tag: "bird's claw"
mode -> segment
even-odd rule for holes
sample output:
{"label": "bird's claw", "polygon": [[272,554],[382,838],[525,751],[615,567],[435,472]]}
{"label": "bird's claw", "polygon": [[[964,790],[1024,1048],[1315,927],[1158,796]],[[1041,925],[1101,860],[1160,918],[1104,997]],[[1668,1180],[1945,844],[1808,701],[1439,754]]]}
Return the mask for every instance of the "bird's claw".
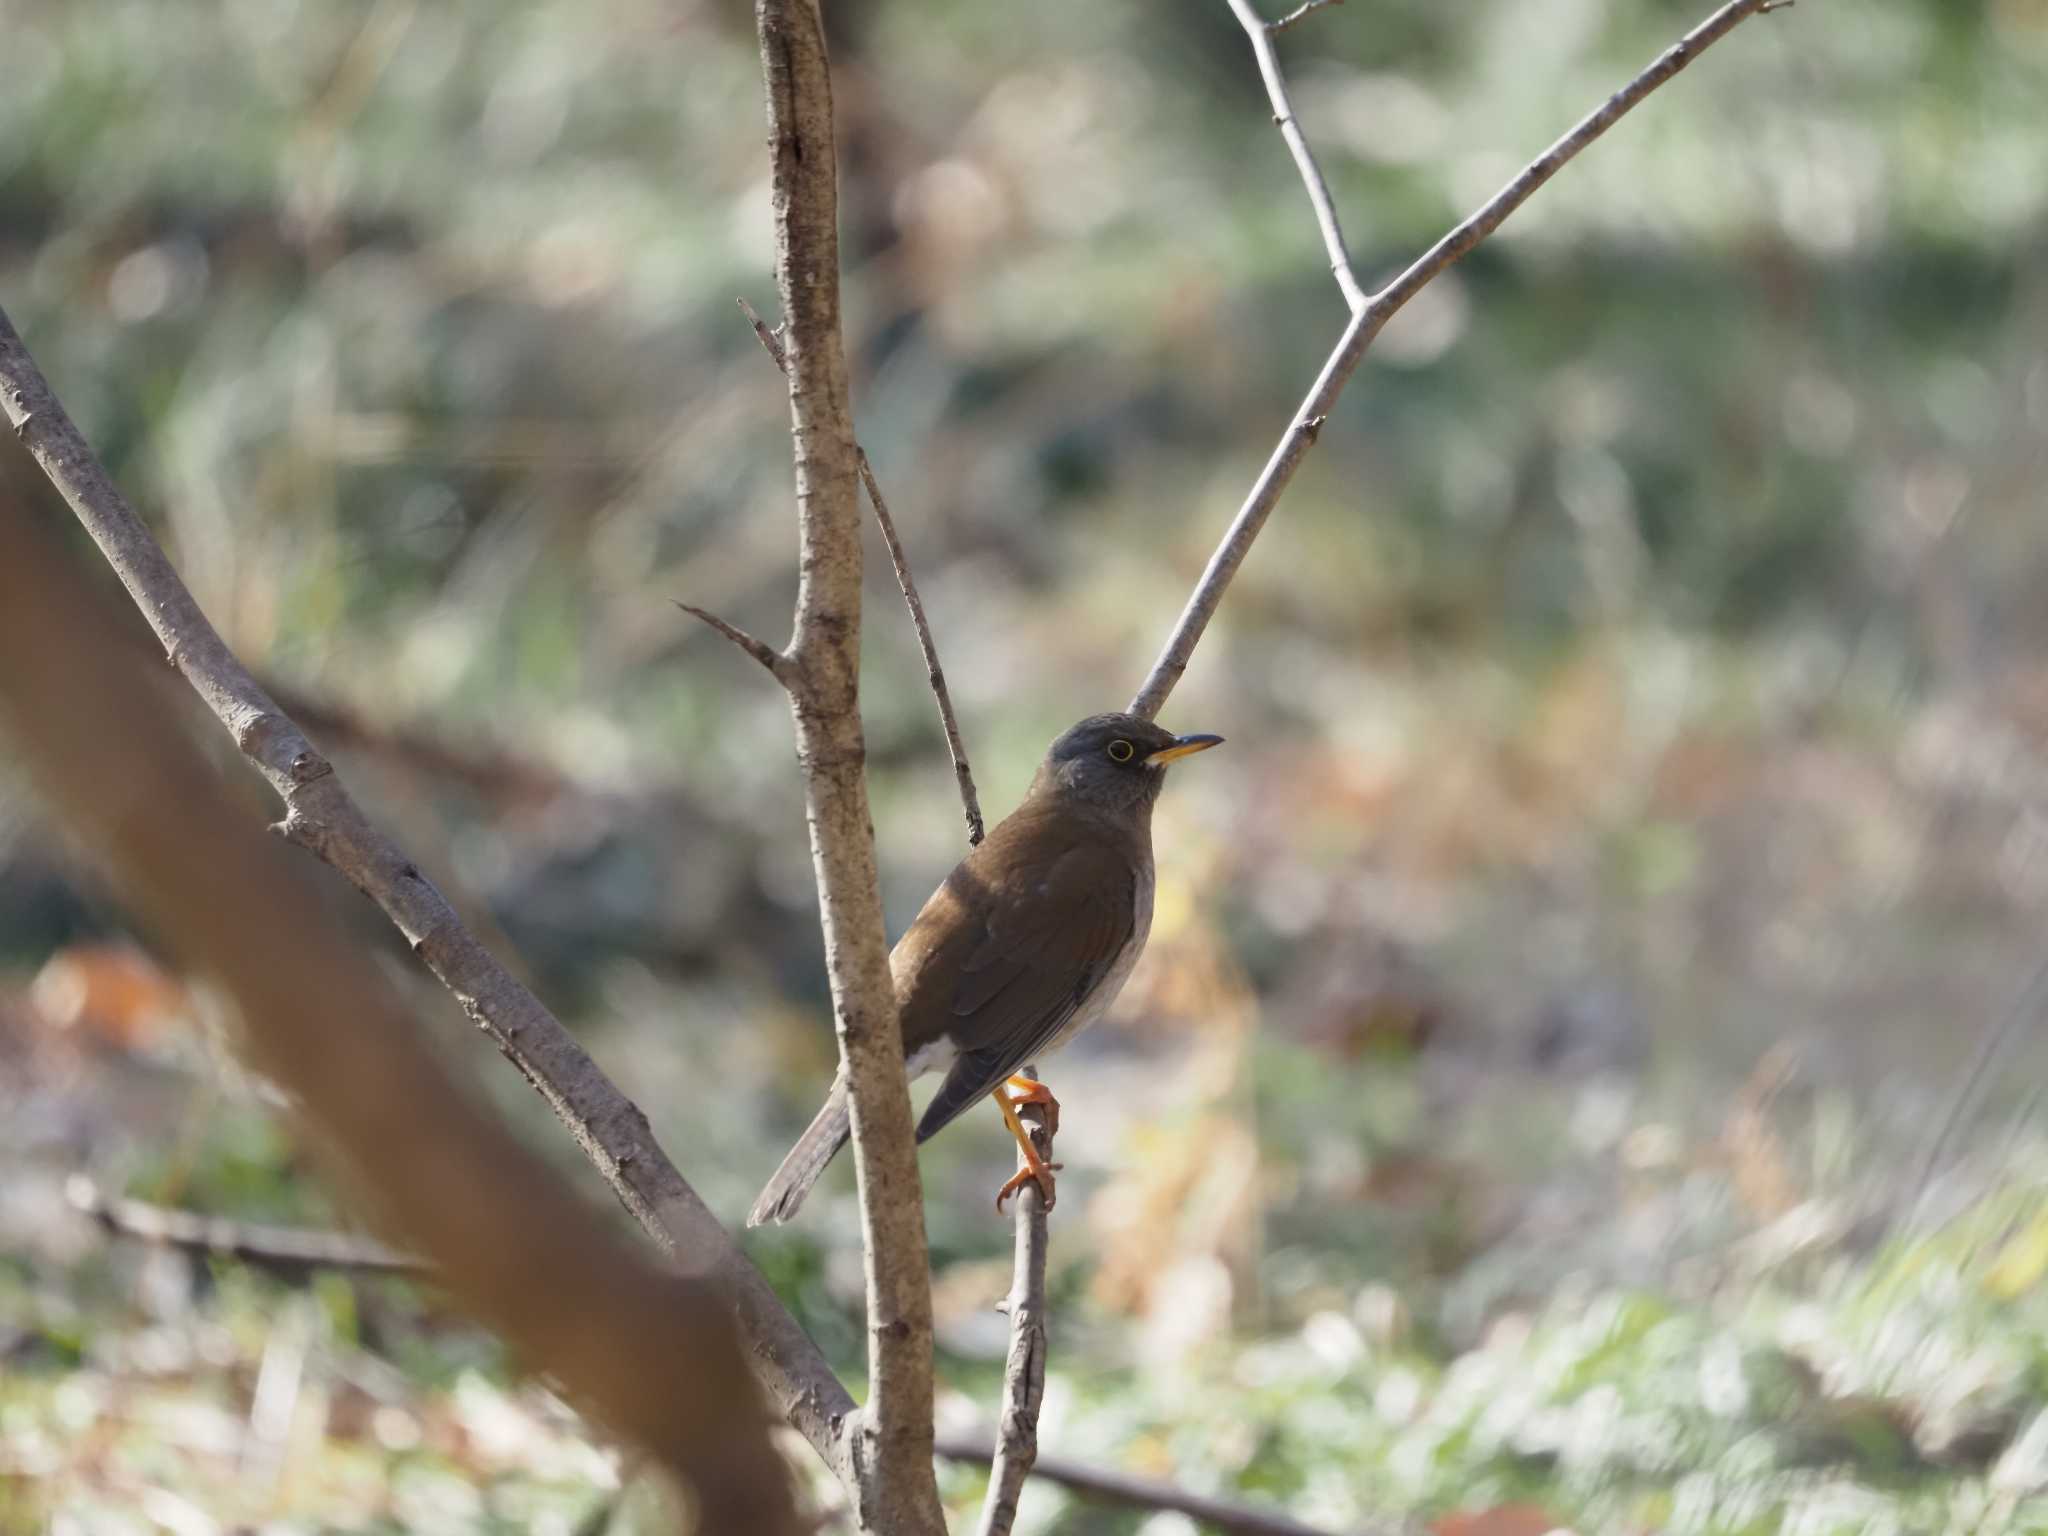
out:
{"label": "bird's claw", "polygon": [[1042,1195],[1045,1208],[1049,1213],[1056,1203],[1055,1184],[1052,1174],[1064,1167],[1062,1163],[1039,1163],[1020,1170],[1004,1183],[995,1197],[995,1207],[999,1215],[1003,1210],[1004,1202],[1029,1182],[1037,1182]]}

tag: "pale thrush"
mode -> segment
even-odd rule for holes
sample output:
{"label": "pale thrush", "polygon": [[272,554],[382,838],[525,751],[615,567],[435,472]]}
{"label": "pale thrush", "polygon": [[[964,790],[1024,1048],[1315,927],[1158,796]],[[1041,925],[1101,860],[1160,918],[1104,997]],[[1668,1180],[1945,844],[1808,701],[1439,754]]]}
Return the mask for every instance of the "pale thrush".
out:
{"label": "pale thrush", "polygon": [[[944,1082],[919,1121],[917,1139],[924,1142],[984,1095],[992,1096],[1022,1151],[1027,1166],[999,1190],[996,1204],[1032,1177],[1053,1201],[1052,1167],[1039,1156],[1014,1110],[1024,1103],[1043,1103],[1055,1117],[1058,1105],[1044,1085],[1012,1075],[1099,1018],[1125,983],[1148,937],[1155,893],[1150,819],[1169,763],[1220,743],[1216,735],[1177,736],[1131,714],[1101,714],[1084,719],[1054,741],[1020,805],[959,863],[926,903],[891,955],[908,1074],[945,1073]],[[851,1132],[843,1071],[820,1110],[754,1204],[748,1225],[789,1220]]]}

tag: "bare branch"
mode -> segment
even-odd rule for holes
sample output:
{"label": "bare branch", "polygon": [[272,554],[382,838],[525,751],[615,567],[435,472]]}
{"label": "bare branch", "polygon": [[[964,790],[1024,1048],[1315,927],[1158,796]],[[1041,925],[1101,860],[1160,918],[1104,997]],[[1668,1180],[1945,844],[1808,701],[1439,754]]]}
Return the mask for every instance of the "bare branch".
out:
{"label": "bare branch", "polygon": [[923,604],[913,581],[904,548],[864,450],[857,448],[860,473],[890,556],[900,590],[909,611],[927,672],[927,679],[938,708],[966,820],[970,845],[979,845],[986,829],[961,734]]}
{"label": "bare branch", "polygon": [[[1011,1329],[994,1455],[979,1528],[980,1536],[1010,1536],[1023,1486],[1038,1458],[1037,1427],[1043,1398],[1048,1347],[1045,1286],[1049,1236],[1043,1192],[1036,1180],[1029,1180],[1019,1187],[1014,1215],[1016,1235],[1012,1285],[1006,1303]],[[1052,1138],[1045,1105],[1029,1104],[1018,1107],[1018,1118],[1026,1124],[1042,1160],[1051,1162]],[[1018,1075],[1036,1080],[1036,1066],[1026,1064]],[[1019,1148],[1019,1168],[1028,1166]]]}
{"label": "bare branch", "polygon": [[674,604],[682,611],[698,619],[762,665],[773,676],[787,684],[787,659],[770,645],[705,609],[678,601]]}
{"label": "bare branch", "polygon": [[80,1174],[66,1180],[67,1202],[111,1233],[182,1250],[233,1258],[263,1267],[291,1271],[334,1269],[412,1276],[425,1275],[429,1268],[422,1260],[368,1237],[340,1232],[235,1221],[103,1194],[90,1178]]}
{"label": "bare branch", "polygon": [[735,301],[766,352],[786,378],[789,373],[785,350],[779,328],[770,328],[748,300],[743,296],[738,296]]}
{"label": "bare branch", "polygon": [[471,1098],[425,1044],[418,1024],[375,964],[335,921],[305,865],[264,833],[185,729],[131,647],[113,638],[102,600],[11,496],[0,496],[0,707],[11,741],[56,808],[91,843],[116,880],[126,905],[191,969],[219,986],[254,1064],[287,1091],[318,1149],[359,1180],[379,1220],[432,1263],[452,1295],[506,1338],[531,1367],[553,1373],[614,1430],[646,1447],[690,1484],[716,1528],[798,1532],[789,1482],[720,1295],[710,1287],[655,1266]]}
{"label": "bare branch", "polygon": [[1303,4],[1270,24],[1270,31],[1276,36],[1304,20],[1312,14],[1327,7],[1343,3],[1343,0],[1306,0]]}
{"label": "bare branch", "polygon": [[[1351,259],[1327,184],[1297,120],[1273,45],[1273,38],[1287,22],[1266,24],[1247,0],[1227,0],[1251,44],[1275,118],[1306,189],[1330,260],[1331,269],[1349,310],[1356,315],[1368,300],[1351,266]],[[1289,20],[1297,20],[1309,7],[1305,7]]]}
{"label": "bare branch", "polygon": [[478,942],[424,873],[358,808],[337,774],[220,639],[147,529],[99,464],[6,317],[0,310],[0,408],[112,565],[172,660],[286,802],[285,832],[341,872],[383,911],[464,1009],[542,1096],[629,1212],[687,1271],[725,1286],[738,1315],[749,1362],[770,1400],[850,1488],[854,1481],[847,1429],[854,1403],[828,1364],[655,1141],[643,1112],[627,1099],[545,1007]]}
{"label": "bare branch", "polygon": [[[959,726],[923,604],[915,586],[905,550],[865,450],[856,446],[860,475],[890,557],[927,669],[928,682],[936,701],[965,814],[970,845],[978,845],[984,835],[984,822]],[[772,360],[787,376],[788,366],[782,342],[743,296],[736,301]]]}
{"label": "bare branch", "polygon": [[1913,1181],[1909,1214],[1916,1217],[1922,1210],[1951,1141],[1977,1102],[1979,1093],[1990,1072],[2025,1027],[2034,1023],[2040,1016],[2044,1001],[2048,1001],[2048,960],[2043,960],[1999,1017],[1981,1029],[1973,1054],[1955,1085],[1941,1115],[1924,1144]]}
{"label": "bare branch", "polygon": [[[1158,1480],[1132,1476],[1057,1456],[1040,1455],[1033,1475],[1091,1499],[1138,1510],[1179,1512],[1212,1529],[1240,1536],[1334,1536],[1331,1532],[1295,1520],[1279,1512],[1270,1512],[1195,1493]],[[987,1439],[963,1435],[943,1435],[936,1440],[936,1453],[947,1460],[972,1465],[989,1466],[993,1449]]]}
{"label": "bare branch", "polygon": [[858,468],[840,323],[835,147],[830,80],[822,20],[815,0],[756,0],[756,22],[767,97],[778,290],[786,328],[801,556],[794,632],[788,653],[794,676],[791,693],[836,1026],[849,1091],[854,1159],[861,1204],[868,1312],[869,1394],[855,1447],[856,1515],[863,1527],[902,1536],[944,1536],[933,1461],[932,1313],[921,1184],[877,874],[859,702],[862,559]]}
{"label": "bare branch", "polygon": [[1225,591],[1368,348],[1389,319],[1434,278],[1479,244],[1555,173],[1649,95],[1745,19],[1763,10],[1767,0],[1729,0],[1546,150],[1480,208],[1454,228],[1355,313],[1208,564],[1162,652],[1130,706],[1131,713],[1153,719],[1178,682]]}

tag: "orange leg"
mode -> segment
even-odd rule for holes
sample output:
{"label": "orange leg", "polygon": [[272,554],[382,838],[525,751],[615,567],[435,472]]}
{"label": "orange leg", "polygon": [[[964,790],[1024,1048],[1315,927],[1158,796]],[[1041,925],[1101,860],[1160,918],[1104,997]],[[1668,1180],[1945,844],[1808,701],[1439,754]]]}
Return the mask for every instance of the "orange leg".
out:
{"label": "orange leg", "polygon": [[1014,1094],[1008,1101],[1014,1109],[1030,1105],[1040,1105],[1046,1109],[1046,1139],[1050,1142],[1057,1134],[1059,1127],[1060,1105],[1047,1085],[1035,1079],[1019,1075],[1014,1075],[1007,1079],[1005,1086]]}
{"label": "orange leg", "polygon": [[991,1094],[1008,1128],[1018,1144],[1025,1166],[1002,1186],[996,1197],[996,1209],[1000,1212],[1005,1201],[1028,1181],[1036,1181],[1043,1195],[1046,1209],[1051,1211],[1056,1201],[1053,1173],[1063,1165],[1048,1162],[1039,1155],[1029,1131],[1016,1113],[1018,1107],[1029,1104],[1046,1105],[1048,1142],[1058,1124],[1058,1102],[1043,1084],[1030,1079],[1014,1077]]}

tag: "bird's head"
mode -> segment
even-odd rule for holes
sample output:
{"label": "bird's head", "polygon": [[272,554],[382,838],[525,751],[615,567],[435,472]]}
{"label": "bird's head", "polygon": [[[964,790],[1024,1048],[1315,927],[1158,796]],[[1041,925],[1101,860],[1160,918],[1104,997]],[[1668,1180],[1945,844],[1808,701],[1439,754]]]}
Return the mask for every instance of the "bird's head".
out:
{"label": "bird's head", "polygon": [[1221,743],[1222,737],[1208,734],[1176,735],[1132,714],[1108,713],[1087,717],[1065,731],[1053,742],[1039,770],[1034,789],[1076,796],[1105,809],[1148,808],[1159,794],[1168,764]]}

